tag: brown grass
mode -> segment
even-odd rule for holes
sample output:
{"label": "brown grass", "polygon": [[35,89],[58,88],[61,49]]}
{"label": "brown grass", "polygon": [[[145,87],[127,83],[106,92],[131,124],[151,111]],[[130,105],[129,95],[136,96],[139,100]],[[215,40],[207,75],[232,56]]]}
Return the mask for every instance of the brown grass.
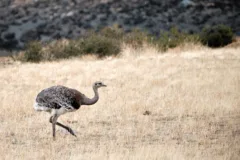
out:
{"label": "brown grass", "polygon": [[[45,62],[37,64],[25,63],[14,63],[0,68],[0,104],[1,108],[0,117],[0,159],[22,159],[27,160],[38,159],[69,159],[73,160],[82,159],[158,159],[239,159],[240,153],[240,47],[212,49],[191,46],[190,50],[184,48],[172,50],[165,54],[160,54],[153,48],[137,51],[127,47],[123,51],[123,55],[118,58],[108,58],[101,60],[97,60],[92,57],[86,57],[82,59],[77,58],[55,62]],[[109,86],[100,90],[100,101],[93,106],[83,106],[79,111],[61,116],[59,121],[72,127],[79,138],[73,137],[60,128],[57,128],[57,140],[53,141],[51,135],[51,126],[48,121],[49,117],[48,113],[41,113],[33,111],[33,104],[36,94],[43,88],[58,84],[75,88],[89,96],[94,96],[90,85],[97,80],[101,80]]]}

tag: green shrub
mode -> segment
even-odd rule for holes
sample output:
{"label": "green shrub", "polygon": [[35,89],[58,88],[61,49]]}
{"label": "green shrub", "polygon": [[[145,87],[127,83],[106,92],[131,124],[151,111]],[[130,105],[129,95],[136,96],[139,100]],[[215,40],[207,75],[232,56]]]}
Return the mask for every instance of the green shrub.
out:
{"label": "green shrub", "polygon": [[81,55],[83,53],[78,45],[78,43],[74,40],[70,40],[64,43],[64,41],[62,42],[54,42],[49,45],[45,50],[44,55],[43,53],[44,59],[45,60],[49,60],[64,59],[69,58],[75,56]]}
{"label": "green shrub", "polygon": [[208,45],[210,47],[219,47],[224,46],[232,42],[233,40],[233,33],[231,28],[227,26],[223,25],[215,25],[217,26],[208,27],[203,29],[200,35],[201,41],[204,45]]}
{"label": "green shrub", "polygon": [[111,27],[106,27],[101,30],[100,30],[99,34],[105,37],[117,40],[122,40],[123,37],[125,33],[124,32],[122,28],[121,29],[118,25],[114,25]]}
{"label": "green shrub", "polygon": [[111,27],[106,27],[98,32],[90,31],[83,37],[79,39],[75,40],[61,40],[55,41],[47,45],[43,48],[40,42],[33,42],[27,45],[26,51],[18,59],[23,61],[27,61],[38,62],[44,60],[53,60],[67,58],[87,54],[92,54],[96,55],[100,58],[106,56],[119,54],[123,43],[130,45],[136,49],[144,47],[146,43],[146,45],[154,46],[163,51],[179,46],[185,43],[195,43],[202,42],[209,45],[215,46],[216,43],[222,45],[226,43],[229,43],[233,35],[231,30],[227,27],[222,25],[208,29],[203,29],[200,40],[199,35],[195,34],[190,34],[179,31],[176,27],[171,28],[169,32],[162,32],[159,36],[151,35],[146,32],[139,29],[135,29],[128,33],[125,33],[123,29],[116,25],[115,25]]}
{"label": "green shrub", "polygon": [[31,41],[28,45],[27,43],[26,50],[23,54],[23,56],[21,56],[21,60],[23,61],[30,62],[38,62],[42,60],[42,44],[40,42],[34,41],[32,43]]}
{"label": "green shrub", "polygon": [[169,48],[173,48],[183,44],[186,43],[190,43],[188,42],[194,43],[198,43],[199,41],[199,36],[195,34],[189,34],[184,32],[180,32],[176,27],[172,27],[169,32],[162,32],[160,36],[157,38],[155,38],[155,43],[158,48],[163,51],[165,51],[169,49]]}
{"label": "green shrub", "polygon": [[167,32],[163,32],[160,36],[160,37],[155,39],[156,42],[155,42],[158,49],[162,50],[160,51],[165,51],[169,48],[169,44],[170,40],[169,37],[169,33]]}
{"label": "green shrub", "polygon": [[123,39],[126,44],[129,44],[133,46],[131,47],[138,48],[143,47],[143,44],[146,43],[151,44],[151,38],[154,36],[150,36],[147,32],[142,31],[139,29],[135,29],[125,35]]}
{"label": "green shrub", "polygon": [[114,39],[110,38],[100,35],[96,34],[91,34],[93,35],[88,36],[80,41],[79,46],[84,54],[94,54],[98,56],[98,57],[102,57],[110,55],[116,55],[119,53],[120,53],[121,48],[120,44],[121,45],[119,41]]}
{"label": "green shrub", "polygon": [[74,56],[77,56],[82,54],[82,51],[79,44],[77,43],[78,42],[73,40],[71,41],[64,47],[64,51],[63,52],[67,54],[67,57],[66,58]]}

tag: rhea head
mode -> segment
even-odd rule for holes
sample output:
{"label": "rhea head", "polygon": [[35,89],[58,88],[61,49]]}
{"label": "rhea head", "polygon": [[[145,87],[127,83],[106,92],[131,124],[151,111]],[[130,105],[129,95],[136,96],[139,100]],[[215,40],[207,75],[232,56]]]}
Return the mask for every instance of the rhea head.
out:
{"label": "rhea head", "polygon": [[99,81],[98,81],[94,83],[93,86],[93,87],[98,89],[98,88],[102,87],[106,87],[108,86]]}

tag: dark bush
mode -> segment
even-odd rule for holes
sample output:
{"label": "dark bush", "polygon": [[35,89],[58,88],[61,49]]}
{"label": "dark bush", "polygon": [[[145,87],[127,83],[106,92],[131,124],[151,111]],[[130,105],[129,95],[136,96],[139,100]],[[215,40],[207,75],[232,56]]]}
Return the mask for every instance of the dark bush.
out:
{"label": "dark bush", "polygon": [[[101,57],[119,54],[123,43],[131,46],[137,49],[145,46],[145,44],[156,47],[160,50],[165,51],[171,48],[179,46],[185,43],[198,43],[200,40],[199,35],[195,34],[190,34],[180,31],[176,28],[171,28],[169,32],[163,32],[158,36],[149,34],[139,29],[135,29],[130,32],[125,33],[123,29],[116,25],[111,27],[106,27],[98,32],[90,31],[84,36],[79,39],[75,40],[61,40],[55,41],[43,47],[40,42],[33,42],[28,45],[25,52],[18,59],[22,61],[27,61],[38,62],[44,60],[53,60],[67,58],[87,54],[91,54],[96,55],[101,58]],[[231,29],[225,26],[219,25],[221,26],[213,27],[210,29],[203,29],[201,36],[201,41],[205,44],[216,46],[216,43],[222,45],[226,43],[229,43],[233,36]]]}
{"label": "dark bush", "polygon": [[231,43],[233,40],[233,33],[231,28],[227,26],[223,25],[215,25],[217,26],[208,27],[203,29],[200,35],[201,41],[204,45],[208,45],[210,47],[221,47]]}
{"label": "dark bush", "polygon": [[31,62],[38,62],[42,60],[42,52],[41,54],[42,48],[42,44],[40,42],[34,41],[32,43],[31,41],[28,45],[27,43],[26,50],[21,58],[22,61]]}
{"label": "dark bush", "polygon": [[88,36],[81,40],[80,41],[79,46],[84,54],[94,54],[98,56],[98,57],[102,57],[112,55],[118,55],[116,54],[120,53],[121,47],[121,45],[119,41],[115,39],[109,38],[101,35],[95,34],[91,34],[93,35]]}
{"label": "dark bush", "polygon": [[190,34],[183,32],[179,31],[176,27],[172,27],[169,32],[162,32],[160,36],[154,40],[157,46],[160,50],[165,51],[170,48],[173,48],[185,43],[198,43],[199,41],[199,36],[195,34]]}
{"label": "dark bush", "polygon": [[68,43],[69,44],[64,47],[64,51],[63,52],[68,55],[66,58],[74,56],[77,56],[82,54],[82,50],[77,42],[78,41],[71,41]]}
{"label": "dark bush", "polygon": [[143,47],[143,44],[147,43],[149,44],[153,43],[151,41],[153,37],[154,36],[152,36],[146,32],[136,28],[137,29],[134,29],[130,32],[125,35],[123,39],[126,44],[132,45],[132,47],[137,48]]}
{"label": "dark bush", "polygon": [[99,33],[101,35],[105,37],[118,40],[122,40],[122,39],[124,36],[125,35],[124,30],[117,25],[113,25],[112,27],[106,27],[102,29]]}
{"label": "dark bush", "polygon": [[71,40],[66,43],[62,42],[56,43],[54,43],[48,46],[47,50],[44,55],[44,59],[47,60],[51,60],[60,59],[69,58],[75,56],[81,55],[82,53],[82,52],[77,42],[73,40]]}

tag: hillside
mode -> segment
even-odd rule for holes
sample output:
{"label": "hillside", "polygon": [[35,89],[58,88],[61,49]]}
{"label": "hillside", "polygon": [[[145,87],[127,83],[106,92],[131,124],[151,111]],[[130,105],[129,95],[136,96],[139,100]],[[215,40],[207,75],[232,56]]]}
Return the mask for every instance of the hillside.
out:
{"label": "hillside", "polygon": [[[150,48],[141,51],[137,51],[126,47],[119,58],[108,57],[99,61],[89,55],[81,59],[77,58],[52,62],[43,62],[38,64],[13,62],[15,63],[0,66],[0,104],[1,108],[0,117],[0,159],[73,159],[177,159],[237,159],[240,155],[240,107],[240,50],[239,46],[235,47],[227,47],[219,49],[210,49],[199,46],[192,46],[192,48],[184,49],[176,48],[163,55]],[[53,141],[51,135],[51,127],[48,113],[41,113],[33,111],[33,104],[36,94],[44,88],[59,84],[78,89],[89,97],[93,95],[91,84],[97,80],[101,80],[109,86],[100,90],[100,100],[93,106],[83,106],[79,111],[61,116],[59,121],[72,127],[79,138],[73,137],[60,128],[57,128],[57,140]]]}
{"label": "hillside", "polygon": [[229,25],[233,29],[236,34],[240,35],[240,2],[236,0],[182,0],[120,0],[61,0],[4,0],[0,2],[0,48],[11,49],[21,48],[28,42],[34,40],[41,40],[42,42],[46,42],[62,38],[66,38],[73,39],[83,35],[88,29],[98,30],[106,26],[110,26],[117,24],[123,28],[127,32],[135,28],[140,28],[156,35],[163,31],[169,30],[171,27],[175,26],[184,31],[191,33],[199,32],[204,27],[219,24]]}

